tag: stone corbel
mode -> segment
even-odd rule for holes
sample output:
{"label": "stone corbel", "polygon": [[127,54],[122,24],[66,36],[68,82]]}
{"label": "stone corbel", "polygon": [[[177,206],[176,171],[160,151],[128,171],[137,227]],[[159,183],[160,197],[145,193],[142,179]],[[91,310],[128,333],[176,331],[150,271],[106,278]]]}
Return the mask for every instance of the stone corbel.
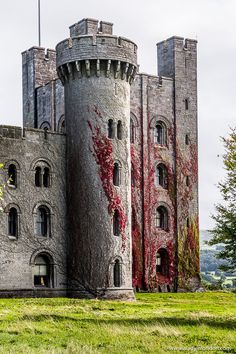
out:
{"label": "stone corbel", "polygon": [[86,73],[87,77],[90,77],[91,73],[90,66],[90,60],[85,60]]}

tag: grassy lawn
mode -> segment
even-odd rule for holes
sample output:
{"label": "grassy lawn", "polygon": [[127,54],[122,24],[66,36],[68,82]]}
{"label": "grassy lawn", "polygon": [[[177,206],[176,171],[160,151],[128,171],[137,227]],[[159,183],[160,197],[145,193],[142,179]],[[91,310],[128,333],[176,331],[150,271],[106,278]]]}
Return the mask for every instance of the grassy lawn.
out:
{"label": "grassy lawn", "polygon": [[236,353],[236,294],[219,292],[213,293],[175,294],[137,294],[137,301],[132,303],[113,302],[109,301],[67,299],[63,298],[55,299],[0,299],[0,353],[117,353],[189,353],[193,352],[202,353]]}

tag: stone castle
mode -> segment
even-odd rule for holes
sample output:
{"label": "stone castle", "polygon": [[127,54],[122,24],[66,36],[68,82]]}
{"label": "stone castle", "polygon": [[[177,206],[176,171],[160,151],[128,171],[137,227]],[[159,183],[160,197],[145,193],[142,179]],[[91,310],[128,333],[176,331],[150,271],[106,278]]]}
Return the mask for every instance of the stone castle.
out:
{"label": "stone castle", "polygon": [[0,296],[95,296],[107,298],[133,298],[134,289],[164,292],[181,291],[194,291],[199,285],[198,175],[197,137],[197,44],[195,40],[173,37],[157,44],[158,66],[158,76],[139,73],[137,63],[137,45],[128,39],[113,35],[113,27],[111,23],[84,18],[70,27],[70,37],[58,44],[55,50],[34,47],[22,53],[23,63],[23,128],[10,126],[0,126],[0,161],[5,165],[0,171],[1,182],[4,186],[0,221],[1,227]]}

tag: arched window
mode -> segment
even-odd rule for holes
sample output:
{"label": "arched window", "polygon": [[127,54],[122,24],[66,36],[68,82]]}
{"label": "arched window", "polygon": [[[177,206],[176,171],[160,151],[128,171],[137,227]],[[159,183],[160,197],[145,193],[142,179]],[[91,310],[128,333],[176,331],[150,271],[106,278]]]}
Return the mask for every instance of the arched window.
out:
{"label": "arched window", "polygon": [[166,126],[163,122],[159,121],[157,121],[154,131],[154,143],[155,143],[166,146],[167,144],[167,131]]}
{"label": "arched window", "polygon": [[35,186],[38,187],[50,187],[51,181],[51,170],[49,164],[45,161],[38,161],[36,166],[35,169]]}
{"label": "arched window", "polygon": [[118,210],[115,210],[113,217],[113,233],[115,236],[119,236],[120,234],[120,216]]}
{"label": "arched window", "polygon": [[14,164],[10,164],[8,168],[8,186],[15,188],[17,187],[17,170],[15,165]]}
{"label": "arched window", "polygon": [[133,120],[131,117],[130,122],[130,142],[133,143],[135,142],[135,125]]}
{"label": "arched window", "polygon": [[115,162],[113,168],[113,184],[116,186],[120,186],[121,182],[121,167],[119,163]]}
{"label": "arched window", "polygon": [[156,273],[157,273],[161,274],[165,276],[169,276],[169,259],[168,252],[164,249],[160,249],[157,254],[156,257]]}
{"label": "arched window", "polygon": [[41,167],[36,167],[35,170],[35,186],[37,187],[41,187]]}
{"label": "arched window", "polygon": [[117,259],[116,258],[114,265],[114,287],[120,287],[121,285],[121,268],[120,261]]}
{"label": "arched window", "polygon": [[45,121],[40,125],[40,129],[49,130],[51,130],[51,126],[49,122]]}
{"label": "arched window", "polygon": [[157,186],[160,186],[166,189],[167,189],[168,185],[168,174],[167,169],[165,165],[161,163],[162,164],[158,164],[156,168],[156,181],[155,181]]}
{"label": "arched window", "polygon": [[13,207],[9,210],[8,219],[8,234],[11,236],[17,237],[18,233],[18,216],[17,209]]}
{"label": "arched window", "polygon": [[35,258],[33,271],[34,279],[34,286],[45,287],[51,287],[53,283],[52,278],[53,274],[52,273],[52,267],[49,259],[47,255],[41,254],[43,255],[39,255]]}
{"label": "arched window", "polygon": [[122,140],[122,123],[119,119],[117,126],[117,138],[120,140]]}
{"label": "arched window", "polygon": [[44,168],[43,177],[43,186],[45,187],[49,187],[50,183],[50,169],[47,167]]}
{"label": "arched window", "polygon": [[49,209],[45,206],[41,206],[37,208],[36,223],[36,233],[38,236],[42,236],[46,237],[46,236],[50,235],[50,213]]}
{"label": "arched window", "polygon": [[112,119],[109,119],[108,122],[108,138],[113,139],[114,137],[114,124]]}
{"label": "arched window", "polygon": [[161,206],[156,209],[156,227],[161,229],[164,230],[168,230],[168,213],[166,208],[162,206]]}

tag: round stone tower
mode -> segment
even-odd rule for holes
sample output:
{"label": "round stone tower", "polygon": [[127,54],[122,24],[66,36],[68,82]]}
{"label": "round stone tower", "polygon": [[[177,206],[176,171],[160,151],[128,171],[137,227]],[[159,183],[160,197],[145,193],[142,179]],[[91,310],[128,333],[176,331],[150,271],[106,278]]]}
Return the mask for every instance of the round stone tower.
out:
{"label": "round stone tower", "polygon": [[130,176],[131,172],[130,143],[130,87],[135,75],[137,64],[137,47],[131,40],[112,35],[112,24],[91,19],[85,19],[70,27],[70,37],[57,45],[57,71],[65,89],[65,116],[67,140],[67,174],[68,196],[68,238],[69,242],[68,269],[70,282],[69,287],[75,293],[81,293],[110,298],[133,298],[132,281],[131,222],[131,187]]}

